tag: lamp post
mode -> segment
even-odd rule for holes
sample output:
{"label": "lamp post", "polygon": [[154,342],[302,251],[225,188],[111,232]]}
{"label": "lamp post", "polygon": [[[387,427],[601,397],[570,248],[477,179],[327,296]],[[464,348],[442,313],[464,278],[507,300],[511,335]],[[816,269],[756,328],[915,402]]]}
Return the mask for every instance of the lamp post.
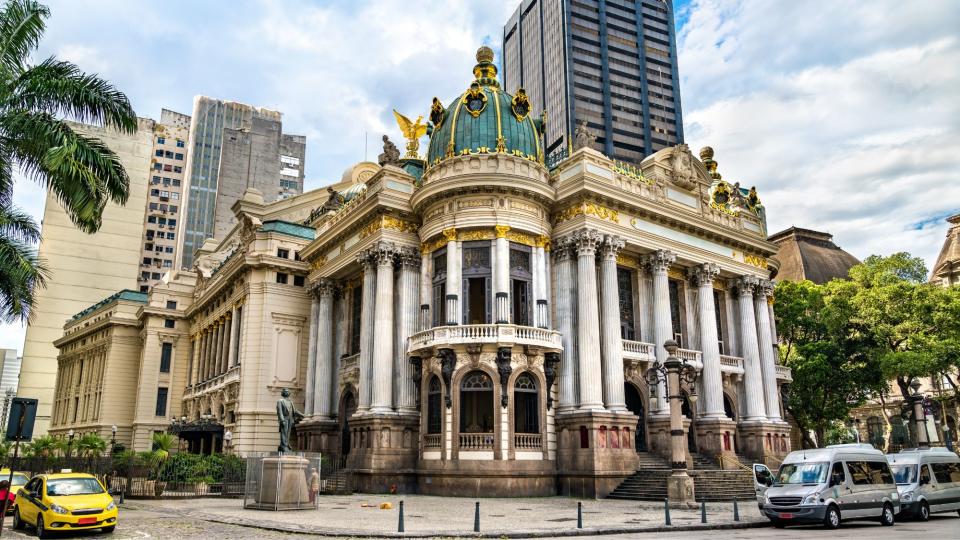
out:
{"label": "lamp post", "polygon": [[116,436],[118,428],[115,424],[111,426],[111,431],[112,435],[111,440],[111,448],[110,452],[112,456],[115,452],[116,442]]}
{"label": "lamp post", "polygon": [[912,391],[912,397],[916,433],[917,437],[917,444],[918,448],[929,448],[929,440],[927,430],[925,414],[923,406],[923,397],[920,391],[921,384],[918,378],[913,377],[909,385]]}
{"label": "lamp post", "polygon": [[[693,385],[697,379],[696,369],[676,356],[678,345],[674,340],[667,340],[664,345],[668,355],[663,363],[658,362],[645,373],[645,378],[651,389],[651,396],[655,395],[657,386],[662,382],[666,382],[670,414],[671,456],[672,473],[667,481],[668,499],[681,504],[694,502],[694,481],[687,473],[687,463],[685,433],[683,426],[681,407],[681,381]],[[696,404],[697,395],[693,390],[689,397],[691,404]]]}
{"label": "lamp post", "polygon": [[223,435],[225,446],[226,452],[225,450],[226,455],[231,453],[233,433],[228,429]]}
{"label": "lamp post", "polygon": [[72,451],[72,445],[75,435],[75,431],[71,428],[68,432],[68,437],[67,458],[71,457]]}

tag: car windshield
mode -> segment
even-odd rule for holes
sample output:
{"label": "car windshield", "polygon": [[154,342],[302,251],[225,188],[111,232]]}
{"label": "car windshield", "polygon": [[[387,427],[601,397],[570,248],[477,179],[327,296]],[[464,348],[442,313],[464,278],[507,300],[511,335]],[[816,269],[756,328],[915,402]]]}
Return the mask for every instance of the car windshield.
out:
{"label": "car windshield", "polygon": [[777,473],[776,480],[778,484],[817,484],[825,482],[827,475],[829,464],[824,462],[809,462],[807,463],[795,463],[783,464]]}
{"label": "car windshield", "polygon": [[895,465],[891,466],[892,473],[897,484],[911,484],[915,482],[917,477],[917,465],[913,464],[909,464],[905,465]]}
{"label": "car windshield", "polygon": [[61,479],[52,479],[47,481],[47,495],[52,496],[60,496],[83,495],[96,494],[105,493],[99,482],[94,478],[63,478]]}
{"label": "car windshield", "polygon": [[14,473],[12,477],[12,486],[16,487],[25,485],[30,479],[25,475],[20,473]]}

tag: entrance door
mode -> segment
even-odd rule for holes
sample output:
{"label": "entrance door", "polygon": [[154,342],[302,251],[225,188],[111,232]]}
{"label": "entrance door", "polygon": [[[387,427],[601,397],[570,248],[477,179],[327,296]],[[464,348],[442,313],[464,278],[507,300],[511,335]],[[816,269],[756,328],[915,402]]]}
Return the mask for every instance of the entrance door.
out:
{"label": "entrance door", "polygon": [[688,451],[691,453],[696,453],[697,451],[695,431],[695,421],[692,406],[685,391],[682,394],[681,410],[684,417],[690,420],[690,424],[687,433]]}
{"label": "entrance door", "polygon": [[341,449],[341,456],[345,456],[350,453],[351,443],[351,439],[349,421],[351,416],[355,413],[357,407],[353,392],[347,392],[343,398],[341,404],[340,416],[341,422],[341,433],[340,437]]}
{"label": "entrance door", "polygon": [[635,430],[635,436],[634,447],[637,452],[647,452],[646,435],[644,400],[634,385],[628,382],[624,384],[626,406],[630,412],[638,416],[638,421]]}

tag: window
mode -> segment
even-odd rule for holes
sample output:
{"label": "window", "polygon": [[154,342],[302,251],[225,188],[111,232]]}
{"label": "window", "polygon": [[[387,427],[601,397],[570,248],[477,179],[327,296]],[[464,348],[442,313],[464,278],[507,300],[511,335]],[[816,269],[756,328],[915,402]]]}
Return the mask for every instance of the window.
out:
{"label": "window", "polygon": [[164,323],[164,327],[167,328],[175,328],[175,320],[171,319],[165,319]]}
{"label": "window", "polygon": [[173,170],[172,166],[168,164],[162,166],[162,170],[166,172],[169,172]]}
{"label": "window", "polygon": [[174,153],[170,151],[166,151],[165,153],[164,151],[164,157],[168,158],[172,158],[174,157]]}
{"label": "window", "polygon": [[299,187],[299,183],[295,180],[289,180],[281,179],[279,182],[280,187],[286,189],[291,189],[295,190]]}
{"label": "window", "polygon": [[848,471],[850,472],[851,479],[854,485],[869,485],[880,482],[874,481],[874,475],[872,467],[870,463],[863,461],[850,461],[846,463]]}
{"label": "window", "polygon": [[490,445],[492,446],[492,434],[494,430],[493,415],[494,411],[493,396],[493,384],[491,378],[486,373],[479,371],[474,371],[466,374],[461,383],[460,412],[460,433],[491,433]]}
{"label": "window", "polygon": [[169,373],[172,354],[172,343],[163,343],[162,346],[160,364],[160,373]]}
{"label": "window", "polygon": [[151,189],[150,195],[153,196],[159,196],[160,194],[160,190],[158,189]]}
{"label": "window", "polygon": [[172,200],[179,200],[180,198],[180,194],[175,192],[172,192],[170,196]]}
{"label": "window", "polygon": [[183,140],[177,139],[176,142],[176,147],[181,148],[185,147],[185,144]]}
{"label": "window", "polygon": [[433,254],[433,277],[432,281],[433,291],[432,299],[433,319],[433,326],[442,326],[447,324],[446,305],[445,293],[446,289],[446,248],[442,248]]}
{"label": "window", "polygon": [[281,248],[278,248],[277,253],[277,257],[285,259],[289,258],[289,250]]}
{"label": "window", "polygon": [[722,320],[721,299],[720,291],[714,290],[713,293],[713,298],[715,313],[719,351],[721,354],[725,354],[725,346]]}
{"label": "window", "polygon": [[176,213],[178,210],[178,206],[174,205],[170,205],[169,209],[171,213]]}
{"label": "window", "polygon": [[172,266],[172,261],[170,260],[164,260],[163,263],[163,268],[171,268]]}
{"label": "window", "polygon": [[154,246],[153,245],[152,243],[145,243],[144,248],[147,251],[152,251]]}
{"label": "window", "polygon": [[632,285],[632,273],[629,269],[623,268],[617,268],[617,276],[620,318],[621,336],[622,339],[635,340],[636,336],[634,324],[633,290]]}
{"label": "window", "polygon": [[515,245],[511,244],[509,252],[510,290],[511,294],[511,319],[514,324],[526,326],[533,326],[532,311],[533,303],[531,298],[532,294],[531,251],[527,246]]}
{"label": "window", "polygon": [[166,234],[166,238],[169,240],[174,240],[175,238],[175,233],[173,232],[167,232]]}
{"label": "window", "polygon": [[352,354],[356,354],[360,352],[361,323],[362,301],[362,285],[356,287],[352,290],[351,307],[351,332],[350,341],[351,345],[350,350]]}
{"label": "window", "polygon": [[153,176],[152,179],[152,184],[159,184],[161,179],[161,177],[159,176]]}
{"label": "window", "polygon": [[154,211],[158,210],[158,203],[151,202],[150,204],[149,202],[149,209]]}
{"label": "window", "polygon": [[144,271],[142,272],[141,273],[141,278],[144,279],[150,279],[150,272],[148,271]]}
{"label": "window", "polygon": [[164,212],[166,212],[169,205],[161,203],[158,206],[159,211]]}
{"label": "window", "polygon": [[168,389],[164,387],[160,387],[157,391],[157,395],[155,412],[155,416],[160,417],[166,417],[167,399]]}
{"label": "window", "polygon": [[172,181],[172,185],[175,187],[177,187],[181,186],[181,180],[177,179],[173,179]]}
{"label": "window", "polygon": [[155,216],[148,216],[147,222],[151,224],[155,224],[157,221],[157,217]]}
{"label": "window", "polygon": [[141,291],[139,292],[145,293],[149,291],[149,286],[145,285],[141,285],[139,289]]}
{"label": "window", "polygon": [[173,169],[173,171],[177,173],[181,173],[182,171],[182,167],[178,166],[174,166]]}
{"label": "window", "polygon": [[956,482],[960,483],[960,464],[956,463],[930,463],[934,476],[938,483],[947,483]]}
{"label": "window", "polygon": [[152,279],[159,279],[161,278],[161,274],[156,272],[153,272],[152,275]]}
{"label": "window", "polygon": [[491,245],[489,241],[463,242],[462,254],[463,296],[463,318],[464,324],[488,324],[492,321],[491,298]]}
{"label": "window", "polygon": [[301,261],[300,254],[299,256],[299,251],[294,251],[293,254],[293,260],[297,261]]}
{"label": "window", "polygon": [[929,467],[923,464],[920,469],[920,479],[919,481],[920,485],[930,484],[932,478]]}
{"label": "window", "polygon": [[430,378],[428,389],[427,404],[427,434],[437,434],[441,433],[442,419],[442,406],[441,401],[442,387],[438,377],[435,375]]}
{"label": "window", "polygon": [[288,282],[288,274],[280,272],[277,272],[276,277],[276,282],[280,284],[287,284]]}
{"label": "window", "polygon": [[176,219],[170,218],[167,223],[169,227],[173,227],[176,226]]}
{"label": "window", "polygon": [[529,373],[523,373],[517,377],[514,387],[514,418],[515,424],[514,429],[515,433],[539,433],[539,402],[536,381]]}
{"label": "window", "polygon": [[166,224],[167,218],[162,217],[158,217],[157,219],[157,223],[162,226]]}
{"label": "window", "polygon": [[142,263],[143,261],[143,264],[147,265],[151,264],[152,260],[152,259],[148,257],[144,257]]}
{"label": "window", "polygon": [[159,149],[155,151],[155,156],[158,157],[163,157],[164,153],[164,151],[160,149]]}
{"label": "window", "polygon": [[163,166],[159,163],[154,163],[153,165],[153,169],[159,171],[163,169]]}
{"label": "window", "polygon": [[164,251],[165,249],[165,253],[172,254],[174,251],[174,247],[170,246],[165,246]]}
{"label": "window", "polygon": [[164,177],[163,180],[163,184],[164,186],[168,186],[171,185],[171,179],[167,177]]}
{"label": "window", "polygon": [[305,276],[295,275],[294,278],[293,283],[294,285],[299,287],[303,287],[305,283]]}
{"label": "window", "polygon": [[176,153],[175,155],[175,159],[178,160],[183,160],[184,158],[184,154],[180,153]]}
{"label": "window", "polygon": [[[157,137],[157,144],[165,144],[165,137]],[[162,150],[158,150],[158,152],[162,152]]]}
{"label": "window", "polygon": [[680,296],[681,292],[678,281],[671,279],[668,286],[672,329],[674,336],[674,340],[678,343],[680,347],[684,347],[681,319]]}
{"label": "window", "polygon": [[170,192],[168,191],[159,191],[159,195],[162,197],[168,197],[170,196]]}

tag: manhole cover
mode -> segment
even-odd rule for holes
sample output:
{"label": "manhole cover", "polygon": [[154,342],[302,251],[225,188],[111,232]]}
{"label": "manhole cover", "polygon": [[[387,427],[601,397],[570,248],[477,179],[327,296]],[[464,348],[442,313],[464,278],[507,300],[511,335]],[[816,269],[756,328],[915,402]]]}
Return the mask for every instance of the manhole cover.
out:
{"label": "manhole cover", "polygon": [[567,522],[576,521],[576,518],[556,518],[554,519],[549,519],[546,521],[555,522]]}

